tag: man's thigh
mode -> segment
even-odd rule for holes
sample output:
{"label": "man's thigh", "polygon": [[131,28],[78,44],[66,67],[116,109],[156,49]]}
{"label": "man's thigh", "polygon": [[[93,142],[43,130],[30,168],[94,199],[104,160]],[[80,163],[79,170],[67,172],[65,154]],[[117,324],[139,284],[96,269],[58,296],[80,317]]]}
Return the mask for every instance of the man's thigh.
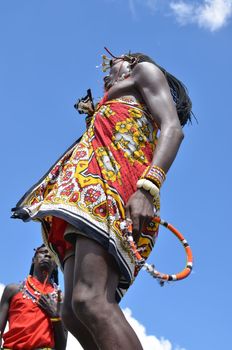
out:
{"label": "man's thigh", "polygon": [[[118,266],[114,259],[98,242],[83,236],[78,236],[76,241],[75,254],[74,279],[74,292],[80,296],[83,292],[85,297],[93,297],[101,295],[107,297],[108,301],[115,302],[115,293],[119,280],[119,276],[120,274]],[[92,295],[88,295],[89,292]]]}

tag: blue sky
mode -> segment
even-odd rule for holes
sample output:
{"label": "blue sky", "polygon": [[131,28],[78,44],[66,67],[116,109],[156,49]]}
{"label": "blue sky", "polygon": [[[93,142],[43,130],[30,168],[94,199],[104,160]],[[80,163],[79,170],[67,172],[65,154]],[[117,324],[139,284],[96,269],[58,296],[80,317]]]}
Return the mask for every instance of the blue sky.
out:
{"label": "blue sky", "polygon": [[[73,107],[76,98],[84,95],[87,88],[91,87],[96,102],[102,95],[102,73],[95,68],[101,61],[104,46],[108,46],[115,54],[121,54],[130,50],[143,52],[149,55],[186,84],[193,102],[193,109],[198,121],[184,128],[185,138],[178,156],[169,173],[162,190],[162,217],[176,225],[190,242],[194,256],[194,271],[188,279],[161,288],[151,277],[142,272],[121,303],[123,309],[131,310],[134,321],[146,328],[144,339],[151,334],[154,340],[145,350],[206,350],[229,349],[232,319],[231,311],[230,248],[232,243],[230,223],[231,207],[231,116],[232,8],[232,0],[184,1],[148,0],[98,0],[92,1],[70,0],[65,2],[60,0],[0,0],[0,42],[1,156],[1,236],[0,281],[3,285],[21,280],[27,275],[34,247],[41,243],[39,224],[10,220],[10,210],[29,187],[34,184],[69,145],[84,132],[84,117],[77,114]],[[186,264],[183,249],[168,231],[160,230],[160,236],[150,259],[163,272],[175,273]]]}

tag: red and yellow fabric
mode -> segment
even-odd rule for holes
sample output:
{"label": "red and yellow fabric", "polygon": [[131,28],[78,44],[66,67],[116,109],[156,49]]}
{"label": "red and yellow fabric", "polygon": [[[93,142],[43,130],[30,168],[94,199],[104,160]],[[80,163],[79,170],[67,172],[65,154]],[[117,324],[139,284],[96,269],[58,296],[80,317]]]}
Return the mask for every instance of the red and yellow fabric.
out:
{"label": "red and yellow fabric", "polygon": [[[151,162],[156,145],[158,128],[145,108],[135,100],[125,97],[126,98],[107,101],[103,100],[99,105],[86,131],[79,142],[73,145],[57,162],[41,181],[31,190],[27,193],[19,203],[18,208],[24,208],[28,212],[30,219],[42,221],[45,239],[51,243],[61,262],[67,250],[71,249],[72,240],[68,238],[69,242],[65,241],[63,236],[67,222],[91,238],[101,243],[115,258],[121,270],[122,275],[120,280],[117,298],[119,300],[134,278],[137,273],[132,255],[122,244],[122,232],[119,225],[125,218],[125,206],[129,198],[136,190],[136,184],[142,173]],[[147,258],[151,251],[158,231],[158,225],[152,221],[148,226],[144,228],[138,243],[142,256]]]}
{"label": "red and yellow fabric", "polygon": [[[14,295],[10,303],[8,320],[9,324],[9,330],[3,334],[4,348],[18,350],[28,350],[42,348],[54,348],[54,340],[53,331],[50,319],[45,314],[31,298],[26,296],[23,291],[19,291],[16,295]],[[31,280],[38,290],[43,290],[44,293],[50,293],[54,292],[54,287],[49,284],[45,286],[36,279],[31,276]],[[28,283],[26,287],[31,295],[35,295],[33,290]]]}

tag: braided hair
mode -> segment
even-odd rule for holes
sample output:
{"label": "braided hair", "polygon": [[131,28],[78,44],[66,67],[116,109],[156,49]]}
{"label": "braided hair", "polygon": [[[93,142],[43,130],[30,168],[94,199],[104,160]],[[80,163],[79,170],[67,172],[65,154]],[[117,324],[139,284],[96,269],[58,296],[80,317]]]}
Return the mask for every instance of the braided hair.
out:
{"label": "braided hair", "polygon": [[[52,272],[50,279],[51,282],[56,284],[57,285],[59,284],[58,277],[58,269],[57,264]],[[43,244],[40,246],[35,249],[34,249],[35,251],[34,255],[32,259],[32,263],[30,268],[29,275],[31,275],[32,276],[34,272],[34,263],[33,261],[37,254],[40,249],[45,247],[45,245]]]}
{"label": "braided hair", "polygon": [[141,53],[129,53],[127,57],[131,57],[135,58],[130,65],[132,70],[136,64],[142,62],[147,62],[151,63],[155,65],[162,71],[166,78],[169,85],[172,96],[175,103],[178,116],[182,127],[188,122],[192,123],[191,122],[192,116],[193,115],[192,108],[192,103],[188,93],[187,89],[183,83],[178,79],[164,69],[148,56]]}

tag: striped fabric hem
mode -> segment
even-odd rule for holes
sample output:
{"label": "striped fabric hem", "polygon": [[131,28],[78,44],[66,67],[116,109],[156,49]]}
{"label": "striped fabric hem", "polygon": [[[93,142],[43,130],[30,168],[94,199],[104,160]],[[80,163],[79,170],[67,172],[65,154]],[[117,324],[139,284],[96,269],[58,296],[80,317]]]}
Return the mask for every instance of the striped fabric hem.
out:
{"label": "striped fabric hem", "polygon": [[[90,221],[87,216],[85,217],[67,209],[64,205],[43,205],[43,209],[40,209],[34,217],[33,215],[33,220],[39,219],[37,220],[44,222],[43,218],[47,216],[53,216],[61,218],[81,232],[90,238],[96,241],[100,244],[113,256],[117,263],[121,272],[121,276],[117,290],[116,297],[117,302],[119,302],[133,281],[134,267],[134,263],[128,255],[122,246],[120,239],[111,229],[110,233],[108,227],[108,231],[104,230],[103,225],[101,227]],[[45,243],[49,246],[53,253],[53,254],[57,255],[57,253],[54,246],[49,243],[48,234],[45,223],[43,226],[43,236]],[[58,261],[56,260],[62,269],[63,261]],[[68,235],[65,239],[68,240]]]}

